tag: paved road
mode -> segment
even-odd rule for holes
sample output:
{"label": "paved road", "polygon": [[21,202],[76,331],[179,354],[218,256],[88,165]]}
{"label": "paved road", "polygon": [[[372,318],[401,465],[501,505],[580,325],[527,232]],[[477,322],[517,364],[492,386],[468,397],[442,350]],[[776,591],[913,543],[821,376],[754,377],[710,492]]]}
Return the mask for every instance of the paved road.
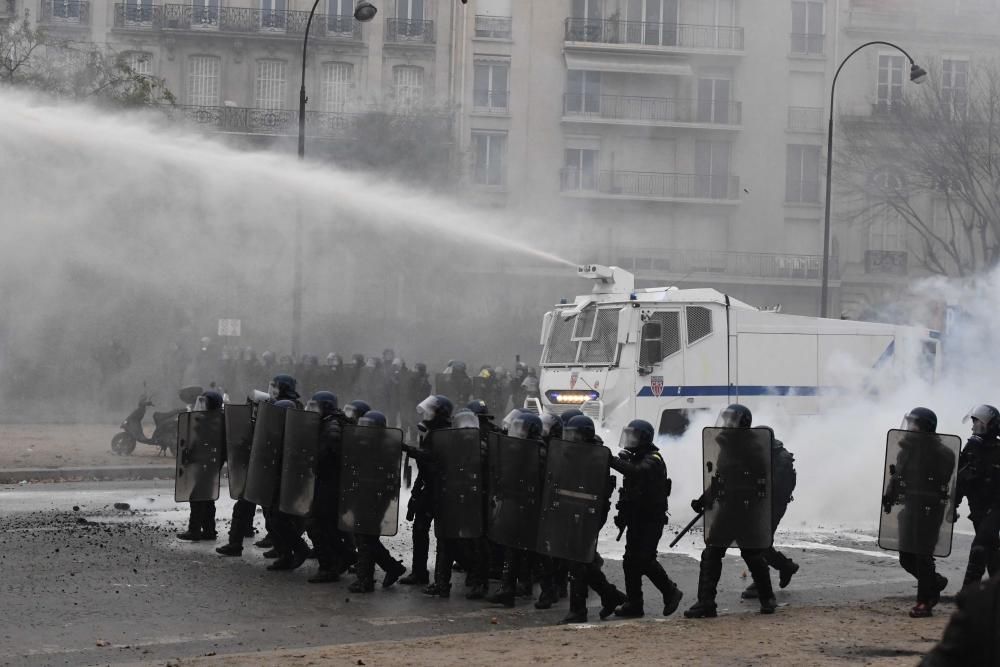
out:
{"label": "paved road", "polygon": [[[313,586],[305,581],[315,566],[313,561],[294,573],[269,573],[259,551],[249,545],[242,559],[218,558],[210,544],[178,542],[172,534],[183,525],[186,507],[172,504],[172,483],[149,481],[28,485],[0,489],[0,665],[110,664],[282,647],[295,647],[553,624],[565,613],[565,605],[549,611],[536,611],[526,599],[513,610],[496,609],[465,600],[459,586],[449,600],[428,599],[415,590],[400,586],[362,596],[347,594],[346,583]],[[870,534],[825,530],[779,534],[779,543],[803,567],[790,588],[778,595],[782,604],[835,604],[915,593],[915,587],[890,554],[879,551]],[[684,606],[694,601],[697,577],[698,535],[679,544],[679,553],[661,554],[661,561],[685,593]],[[755,605],[739,601],[745,570],[737,555],[727,557],[719,603],[726,613],[753,613]],[[620,548],[609,528],[601,542],[608,574],[621,587]],[[955,556],[942,562],[942,573],[958,582],[971,537],[962,533],[956,537]],[[391,551],[404,557],[409,532],[405,522],[399,535],[386,541]],[[231,501],[224,499],[219,502],[220,529],[227,527]],[[658,595],[647,586],[647,612],[655,610]],[[130,510],[113,509],[120,502],[129,503]]]}

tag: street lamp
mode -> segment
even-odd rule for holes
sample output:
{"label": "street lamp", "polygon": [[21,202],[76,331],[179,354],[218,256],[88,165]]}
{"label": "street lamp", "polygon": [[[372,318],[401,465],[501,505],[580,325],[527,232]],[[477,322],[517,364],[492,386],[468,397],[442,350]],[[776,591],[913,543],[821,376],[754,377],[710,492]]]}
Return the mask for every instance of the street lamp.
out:
{"label": "street lamp", "polygon": [[824,231],[823,260],[821,295],[821,317],[827,317],[828,307],[829,274],[831,231],[832,166],[834,127],[834,98],[837,80],[844,66],[851,57],[864,48],[873,45],[881,45],[893,48],[902,53],[910,63],[910,81],[921,85],[927,78],[927,73],[923,68],[916,64],[913,58],[903,49],[897,45],[889,42],[876,40],[868,42],[857,47],[842,60],[837,69],[831,86],[827,143],[827,154]]}
{"label": "street lamp", "polygon": [[374,19],[378,9],[371,3],[363,0],[356,5],[354,13],[354,18],[360,22],[368,22]]}

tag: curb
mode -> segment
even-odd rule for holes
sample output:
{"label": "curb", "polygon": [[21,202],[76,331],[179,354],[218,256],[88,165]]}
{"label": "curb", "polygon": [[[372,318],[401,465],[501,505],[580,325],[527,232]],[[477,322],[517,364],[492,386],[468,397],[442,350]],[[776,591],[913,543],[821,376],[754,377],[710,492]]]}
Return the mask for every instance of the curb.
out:
{"label": "curb", "polygon": [[138,480],[173,479],[175,474],[175,466],[153,465],[141,466],[108,466],[45,468],[0,469],[0,484],[17,484],[23,481],[34,482],[47,481],[52,482],[90,480]]}

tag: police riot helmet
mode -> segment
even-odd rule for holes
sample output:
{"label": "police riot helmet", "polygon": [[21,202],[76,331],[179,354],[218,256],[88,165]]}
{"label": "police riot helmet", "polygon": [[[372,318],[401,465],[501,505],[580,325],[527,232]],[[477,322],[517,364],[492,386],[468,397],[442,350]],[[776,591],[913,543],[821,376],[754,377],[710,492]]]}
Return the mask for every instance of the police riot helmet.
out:
{"label": "police riot helmet", "polygon": [[734,403],[728,406],[720,412],[719,416],[716,423],[716,427],[725,428],[750,428],[752,425],[752,413],[746,406]]}
{"label": "police riot helmet", "polygon": [[563,422],[559,417],[550,413],[543,413],[540,418],[542,422],[542,437],[547,440],[552,438],[561,439],[563,434]]}
{"label": "police riot helmet", "polygon": [[280,397],[294,400],[300,398],[296,390],[297,384],[296,380],[291,375],[285,374],[277,374],[272,380],[269,388],[272,398],[276,399]]}
{"label": "police riot helmet", "polygon": [[275,408],[286,409],[295,409],[295,405],[293,401],[285,399],[277,401],[273,404]]}
{"label": "police riot helmet", "polygon": [[386,417],[383,413],[372,410],[367,412],[357,420],[357,426],[376,427],[385,428],[387,425],[387,421]]}
{"label": "police riot helmet", "polygon": [[272,364],[275,360],[275,356],[273,352],[269,350],[264,350],[261,355],[261,360],[266,364]]}
{"label": "police riot helmet", "polygon": [[197,398],[194,404],[194,411],[203,411],[218,410],[222,408],[224,401],[223,397],[218,391],[206,391]]}
{"label": "police riot helmet", "polygon": [[468,409],[463,408],[455,412],[452,418],[452,428],[480,428],[480,419],[475,413]]}
{"label": "police riot helmet", "polygon": [[306,406],[306,410],[319,413],[323,418],[332,414],[338,409],[338,402],[337,398],[332,392],[326,391],[319,391],[314,394]]}
{"label": "police riot helmet", "polygon": [[995,406],[984,404],[976,407],[967,414],[963,421],[972,421],[972,431],[973,435],[989,437],[994,437],[1000,434],[1000,413]]}
{"label": "police riot helmet", "polygon": [[535,440],[540,440],[543,435],[543,426],[541,418],[536,414],[529,412],[521,412],[518,416],[514,418],[508,430],[508,435],[515,438]]}
{"label": "police riot helmet", "polygon": [[560,416],[564,427],[567,425],[570,420],[574,417],[583,415],[583,413],[580,409],[572,408],[562,412]]}
{"label": "police riot helmet", "polygon": [[469,402],[466,406],[467,409],[477,415],[485,416],[489,416],[489,410],[485,401],[478,399]]}
{"label": "police riot helmet", "polygon": [[590,417],[582,414],[573,417],[565,425],[563,431],[563,439],[571,442],[584,443],[591,443],[595,441],[596,437],[596,432],[594,424]]}
{"label": "police riot helmet", "polygon": [[652,446],[655,433],[654,427],[648,421],[637,419],[630,422],[622,432],[620,443],[620,448],[633,451],[646,447]]}
{"label": "police riot helmet", "polygon": [[440,395],[430,395],[415,407],[423,422],[431,422],[437,420],[447,420],[451,418],[453,410],[452,402],[446,396]]}
{"label": "police riot helmet", "polygon": [[343,410],[345,415],[351,422],[356,423],[371,410],[369,404],[362,400],[354,400],[345,405]]}
{"label": "police riot helmet", "polygon": [[501,431],[505,433],[509,432],[510,427],[515,419],[519,416],[522,410],[518,408],[513,408],[503,419],[501,422]]}
{"label": "police riot helmet", "polygon": [[909,411],[904,417],[900,429],[908,431],[931,433],[936,432],[937,424],[937,416],[932,410],[922,407],[916,407]]}

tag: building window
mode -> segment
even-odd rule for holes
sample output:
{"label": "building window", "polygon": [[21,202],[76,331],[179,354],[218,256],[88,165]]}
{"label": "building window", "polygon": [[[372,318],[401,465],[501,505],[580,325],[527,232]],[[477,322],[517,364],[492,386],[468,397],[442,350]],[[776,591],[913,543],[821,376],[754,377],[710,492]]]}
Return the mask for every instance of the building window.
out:
{"label": "building window", "polygon": [[791,50],[792,54],[811,55],[822,55],[824,51],[824,23],[825,3],[821,1],[809,0],[792,0],[792,23]]}
{"label": "building window", "polygon": [[571,17],[577,19],[593,19],[598,20],[602,18],[601,9],[601,4],[602,0],[572,0],[571,7]]}
{"label": "building window", "polygon": [[869,250],[876,251],[891,251],[898,252],[906,250],[905,233],[904,223],[895,209],[887,208],[884,214],[878,219],[872,222],[869,231]]}
{"label": "building window", "polygon": [[397,18],[402,20],[415,21],[424,21],[425,0],[396,0],[397,8]]}
{"label": "building window", "polygon": [[720,199],[728,199],[733,193],[729,193],[729,166],[731,150],[730,144],[725,142],[701,141],[696,141],[695,148],[695,172],[693,196],[701,198]]}
{"label": "building window", "polygon": [[656,46],[677,45],[679,0],[629,0],[625,6],[625,15],[626,21],[623,27],[619,27],[618,31],[623,32],[622,41]]}
{"label": "building window", "polygon": [[349,105],[353,89],[353,65],[349,63],[332,62],[324,64],[322,72],[321,93],[324,110],[328,112],[343,113]]}
{"label": "building window", "polygon": [[285,68],[286,62],[277,60],[263,60],[257,62],[257,73],[255,89],[255,105],[257,109],[278,110],[284,107],[286,97],[285,93],[286,85]]}
{"label": "building window", "polygon": [[597,190],[597,171],[598,151],[591,149],[581,149],[574,148],[565,150],[562,190]]}
{"label": "building window", "polygon": [[727,124],[731,122],[730,115],[730,81],[726,79],[709,79],[698,79],[698,122],[704,123]]}
{"label": "building window", "polygon": [[220,98],[219,82],[220,74],[220,59],[212,56],[193,56],[189,58],[188,77],[188,104],[194,106],[206,106],[210,107],[219,106]]}
{"label": "building window", "polygon": [[819,168],[820,160],[820,147],[812,145],[789,145],[787,149],[786,170],[786,202],[793,203],[818,203],[820,198]]}
{"label": "building window", "polygon": [[968,89],[969,63],[968,59],[944,58],[942,64],[942,103],[945,107],[944,112],[951,118],[964,118],[966,114],[968,105]]}
{"label": "building window", "polygon": [[474,67],[474,75],[473,106],[477,109],[504,112],[508,111],[509,65],[505,63],[476,63]]}
{"label": "building window", "polygon": [[126,64],[136,75],[143,76],[148,76],[152,75],[152,54],[147,52],[128,52],[126,55]]}
{"label": "building window", "polygon": [[262,29],[284,31],[286,27],[286,0],[260,0],[261,13],[260,18]]}
{"label": "building window", "polygon": [[905,60],[903,55],[880,54],[878,61],[877,90],[877,111],[884,113],[896,109],[902,103]]}
{"label": "building window", "polygon": [[491,186],[503,186],[505,173],[504,166],[506,146],[506,135],[493,132],[474,132],[472,134],[473,156],[473,182],[478,185]]}
{"label": "building window", "polygon": [[219,14],[219,0],[192,0],[192,18],[191,22],[193,27],[206,27],[215,28],[218,26]]}
{"label": "building window", "polygon": [[401,111],[413,111],[423,106],[423,79],[424,71],[421,67],[409,66],[395,66],[394,71],[394,93],[397,109]]}
{"label": "building window", "polygon": [[331,33],[341,34],[352,33],[354,29],[354,20],[353,16],[354,6],[354,0],[329,0],[327,20],[327,31]]}
{"label": "building window", "polygon": [[600,108],[601,72],[572,70],[568,73],[565,107],[566,113],[586,113],[599,114]]}

